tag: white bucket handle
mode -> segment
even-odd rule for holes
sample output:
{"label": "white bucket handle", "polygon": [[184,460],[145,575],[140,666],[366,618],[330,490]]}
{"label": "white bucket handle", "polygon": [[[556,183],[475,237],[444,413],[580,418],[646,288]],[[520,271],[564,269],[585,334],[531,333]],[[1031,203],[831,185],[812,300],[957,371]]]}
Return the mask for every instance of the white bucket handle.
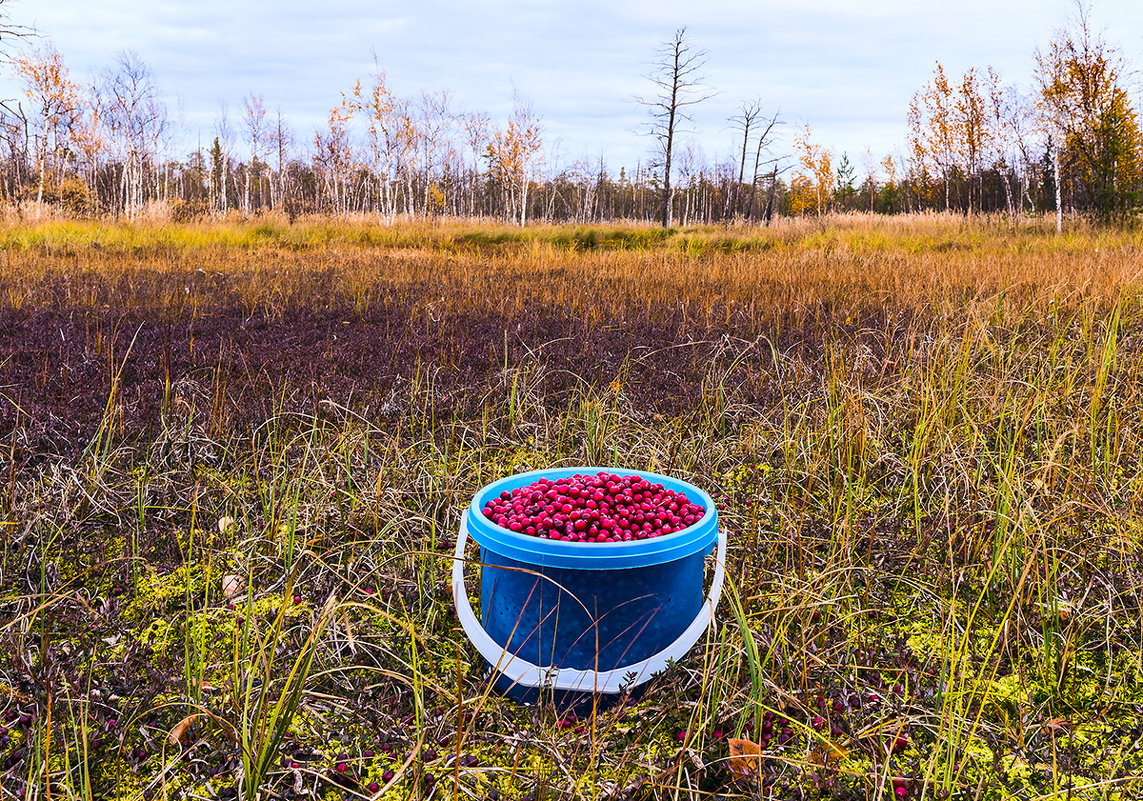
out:
{"label": "white bucket handle", "polygon": [[455,606],[464,631],[482,657],[500,673],[514,684],[522,687],[615,694],[649,680],[653,675],[664,670],[672,660],[678,661],[688,652],[713,620],[722,589],[727,536],[723,528],[719,526],[715,567],[710,591],[698,615],[676,640],[659,652],[641,661],[606,671],[585,670],[536,665],[510,652],[491,638],[478,621],[468,598],[463,576],[464,554],[469,535],[466,512],[462,519],[455,552],[452,575],[452,592]]}

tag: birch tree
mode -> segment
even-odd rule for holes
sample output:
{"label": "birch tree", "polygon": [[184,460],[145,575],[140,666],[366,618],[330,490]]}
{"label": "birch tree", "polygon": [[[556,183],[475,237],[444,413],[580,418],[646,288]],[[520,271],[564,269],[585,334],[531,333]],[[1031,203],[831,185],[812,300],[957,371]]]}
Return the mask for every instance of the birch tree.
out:
{"label": "birch tree", "polygon": [[246,166],[243,199],[244,211],[248,213],[252,210],[252,180],[258,192],[259,204],[261,206],[262,150],[267,140],[265,103],[262,96],[251,93],[244,99],[243,108],[244,112],[243,121],[250,149],[250,163]]}
{"label": "birch tree", "polygon": [[271,134],[270,146],[276,155],[277,171],[271,184],[271,208],[280,207],[286,207],[292,222],[294,215],[290,192],[290,178],[287,167],[289,162],[290,150],[294,143],[293,131],[285,120],[282,111],[278,109],[275,116],[275,120]]}
{"label": "birch tree", "polygon": [[832,161],[832,153],[825,147],[813,141],[810,125],[805,124],[802,131],[795,137],[795,148],[798,166],[792,179],[792,213],[802,213],[812,207],[819,216],[829,210],[832,200],[834,181],[834,171]]}
{"label": "birch tree", "polygon": [[476,211],[476,199],[477,191],[480,180],[480,158],[484,152],[489,139],[489,130],[491,126],[491,119],[487,113],[481,112],[470,112],[464,116],[463,125],[466,143],[473,157],[472,174],[468,183],[469,189],[468,216],[473,216]]}
{"label": "birch tree", "polygon": [[534,172],[539,168],[542,146],[542,127],[530,104],[517,96],[515,100],[513,113],[506,126],[492,134],[486,151],[491,176],[501,188],[506,219],[510,221],[517,220],[521,226],[526,222],[529,185]]}
{"label": "birch tree", "polygon": [[93,159],[98,149],[98,135],[95,129],[96,118],[84,91],[71,78],[59,52],[49,44],[44,49],[18,55],[13,60],[13,69],[29,107],[26,114],[21,110],[19,117],[24,123],[25,141],[29,143],[38,177],[36,202],[43,202],[45,189],[49,183],[54,191],[60,184],[69,165],[78,172],[82,167],[79,161],[81,154]]}
{"label": "birch tree", "polygon": [[313,161],[316,172],[323,180],[333,213],[340,216],[349,213],[349,179],[354,167],[354,159],[349,137],[347,124],[351,116],[351,109],[344,103],[330,110],[326,131],[315,131]]}
{"label": "birch tree", "polygon": [[229,193],[231,166],[231,145],[233,137],[233,130],[229,120],[229,109],[226,103],[222,101],[215,123],[215,138],[211,153],[212,175],[212,193],[215,199],[217,212],[225,215],[230,208]]}
{"label": "birch tree", "polygon": [[957,150],[963,165],[969,189],[967,208],[978,210],[983,190],[983,161],[985,153],[991,146],[994,133],[989,123],[986,100],[981,90],[981,83],[977,76],[975,68],[971,68],[964,73],[953,101],[953,127]]}
{"label": "birch tree", "polygon": [[115,66],[103,73],[98,89],[100,115],[118,149],[123,166],[120,185],[122,206],[131,217],[143,204],[147,168],[154,162],[159,143],[168,125],[167,109],[161,98],[154,76],[147,64],[134,51],[122,51],[117,55]]}
{"label": "birch tree", "polygon": [[1143,143],[1136,111],[1125,86],[1126,68],[1120,53],[1092,29],[1089,6],[1081,2],[1077,4],[1077,18],[1070,29],[1057,31],[1046,52],[1038,53],[1036,74],[1045,122],[1053,134],[1059,186],[1065,182],[1076,203],[1104,219],[1125,218],[1138,203]]}
{"label": "birch tree", "polygon": [[953,92],[941,63],[936,61],[931,81],[915,94],[910,106],[908,120],[910,135],[910,147],[916,161],[915,170],[919,179],[927,177],[930,167],[934,168],[940,178],[944,188],[944,207],[947,212],[951,207],[951,189],[952,173],[957,161],[956,127]]}
{"label": "birch tree", "polygon": [[455,122],[456,116],[452,109],[452,96],[446,91],[440,90],[433,92],[422,92],[416,104],[416,125],[419,161],[423,186],[421,188],[422,208],[426,216],[440,210],[439,170],[447,160],[450,148],[449,137]]}
{"label": "birch tree", "polygon": [[395,207],[393,196],[393,185],[396,157],[403,135],[404,120],[400,112],[399,101],[387,87],[385,73],[379,69],[372,74],[370,83],[363,85],[359,79],[347,99],[350,109],[365,122],[367,149],[375,177],[377,214],[385,216],[390,224],[394,221]]}
{"label": "birch tree", "polygon": [[[987,157],[1000,175],[1005,193],[1006,210],[1010,217],[1015,217],[1028,194],[1028,177],[1032,167],[1026,121],[1027,117],[1027,105],[1015,88],[1004,84],[999,73],[990,66],[985,73],[982,93],[991,134],[990,146]],[[1021,182],[1019,188],[1015,184],[1018,178]]]}

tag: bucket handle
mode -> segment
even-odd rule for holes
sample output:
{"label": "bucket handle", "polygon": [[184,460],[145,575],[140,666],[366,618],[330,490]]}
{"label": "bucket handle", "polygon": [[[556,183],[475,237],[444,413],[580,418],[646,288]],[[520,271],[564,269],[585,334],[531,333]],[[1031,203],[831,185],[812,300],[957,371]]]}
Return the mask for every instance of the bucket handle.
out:
{"label": "bucket handle", "polygon": [[722,590],[727,539],[726,530],[719,526],[715,567],[710,591],[695,619],[677,639],[659,652],[641,661],[607,671],[599,671],[536,665],[512,653],[492,639],[477,620],[468,596],[463,573],[465,548],[469,535],[467,509],[462,518],[454,556],[451,585],[454,602],[461,624],[467,636],[484,659],[513,684],[528,688],[542,688],[563,691],[591,691],[597,693],[616,694],[647,681],[655,674],[664,670],[670,661],[679,660],[687,653],[714,619],[714,615]]}

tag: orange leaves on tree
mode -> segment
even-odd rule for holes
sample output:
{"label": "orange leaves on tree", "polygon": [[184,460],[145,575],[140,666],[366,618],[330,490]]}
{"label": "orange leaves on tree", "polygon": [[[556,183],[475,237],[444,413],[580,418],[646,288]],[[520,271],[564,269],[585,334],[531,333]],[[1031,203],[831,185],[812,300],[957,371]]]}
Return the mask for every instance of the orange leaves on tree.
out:
{"label": "orange leaves on tree", "polygon": [[489,176],[500,185],[505,195],[505,205],[512,217],[518,216],[522,225],[525,219],[527,194],[531,171],[538,165],[539,155],[542,149],[542,126],[529,107],[518,99],[512,116],[504,129],[494,131],[489,140],[485,154],[489,164]]}
{"label": "orange leaves on tree", "polygon": [[18,54],[12,60],[12,68],[32,109],[26,122],[30,139],[34,142],[36,159],[40,168],[62,169],[64,160],[69,151],[73,156],[82,155],[89,159],[93,159],[103,145],[99,132],[99,120],[97,111],[84,90],[70,78],[70,74],[59,52],[49,45],[42,50]]}
{"label": "orange leaves on tree", "polygon": [[[940,62],[936,62],[931,80],[915,94],[910,104],[907,117],[909,133],[910,167],[914,184],[921,189],[930,183],[930,176],[937,176],[944,187],[944,204],[947,210],[951,205],[950,188],[954,172],[969,178],[969,192],[973,192],[973,181],[979,181],[986,164],[986,156],[998,136],[1000,92],[999,76],[989,67],[982,79],[974,67],[967,70],[956,85],[950,82]],[[971,195],[968,199],[971,206],[974,200]]]}
{"label": "orange leaves on tree", "polygon": [[832,202],[834,178],[831,151],[813,141],[810,128],[808,124],[795,136],[795,148],[798,160],[798,167],[791,180],[791,213],[799,215],[813,210],[818,216],[828,210]]}
{"label": "orange leaves on tree", "polygon": [[364,118],[369,146],[379,172],[384,159],[392,160],[397,153],[410,148],[414,139],[412,135],[412,121],[404,111],[402,102],[387,88],[384,71],[378,71],[372,75],[372,84],[365,86],[359,78],[350,94],[343,93],[343,106],[355,116]]}
{"label": "orange leaves on tree", "polygon": [[491,138],[488,148],[488,155],[490,171],[497,180],[508,182],[517,182],[522,179],[530,158],[537,152],[541,143],[540,128],[535,122],[510,119],[505,129],[495,131]]}
{"label": "orange leaves on tree", "polygon": [[1051,136],[1061,176],[1058,186],[1070,189],[1072,199],[1096,212],[1101,217],[1130,217],[1137,204],[1137,188],[1143,173],[1143,131],[1127,83],[1127,66],[1121,54],[1091,28],[1086,10],[1082,10],[1073,29],[1058,31],[1046,52],[1037,54],[1037,77],[1041,117]]}

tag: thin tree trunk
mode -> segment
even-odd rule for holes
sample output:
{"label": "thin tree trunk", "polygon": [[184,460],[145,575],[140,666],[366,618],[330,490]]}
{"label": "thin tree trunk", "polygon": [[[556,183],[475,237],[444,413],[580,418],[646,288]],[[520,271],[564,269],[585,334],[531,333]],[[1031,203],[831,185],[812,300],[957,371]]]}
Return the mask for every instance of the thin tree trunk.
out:
{"label": "thin tree trunk", "polygon": [[1060,183],[1059,154],[1059,150],[1058,145],[1053,144],[1053,161],[1055,192],[1056,216],[1056,229],[1057,233],[1062,232],[1062,195]]}

